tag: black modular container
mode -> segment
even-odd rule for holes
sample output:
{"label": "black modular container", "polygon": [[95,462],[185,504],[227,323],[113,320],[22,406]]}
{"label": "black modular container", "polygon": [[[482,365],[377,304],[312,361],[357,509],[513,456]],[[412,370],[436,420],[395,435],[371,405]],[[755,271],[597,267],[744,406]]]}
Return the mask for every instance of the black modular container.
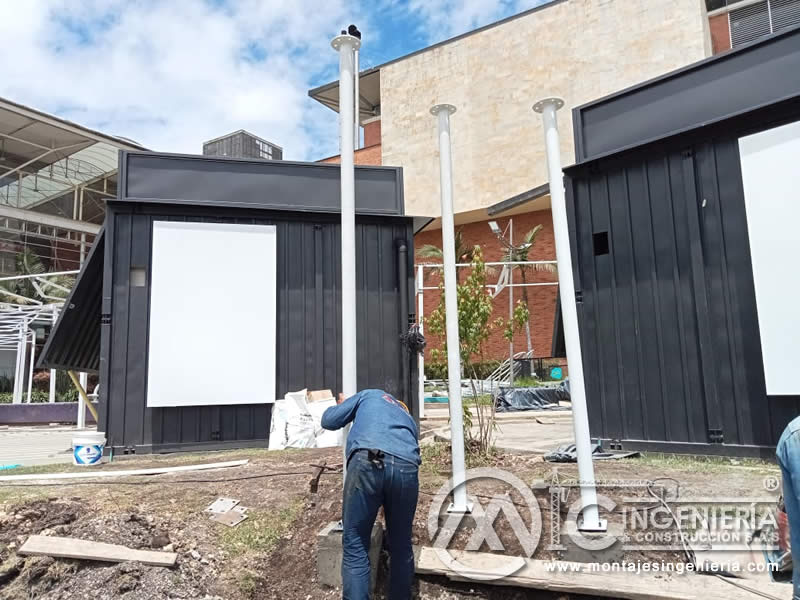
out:
{"label": "black modular container", "polygon": [[[573,110],[577,164],[567,169],[565,182],[591,436],[613,448],[770,457],[784,426],[800,412],[800,396],[767,396],[762,356],[738,142],[740,137],[800,120],[800,28],[707,60]],[[796,262],[797,257],[774,257],[778,261]]]}
{"label": "black modular container", "polygon": [[[100,424],[116,454],[260,446],[268,443],[272,404],[147,408],[148,326],[153,222],[159,220],[274,225],[277,233],[276,397],[301,388],[341,390],[341,341],[351,339],[358,347],[358,387],[381,387],[416,406],[416,360],[401,343],[400,336],[413,318],[413,238],[413,219],[403,215],[402,169],[386,167],[356,167],[357,336],[341,330],[341,280],[339,196],[339,166],[330,165],[123,152],[120,156],[120,185],[117,199],[108,202],[105,225],[42,355],[41,366],[98,371],[100,383]],[[131,269],[145,269],[145,286],[131,285]]]}

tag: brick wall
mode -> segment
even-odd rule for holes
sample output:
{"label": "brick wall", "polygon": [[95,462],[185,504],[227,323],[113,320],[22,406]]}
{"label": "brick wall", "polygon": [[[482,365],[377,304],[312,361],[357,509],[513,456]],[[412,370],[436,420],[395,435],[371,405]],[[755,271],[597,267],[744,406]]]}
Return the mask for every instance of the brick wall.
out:
{"label": "brick wall", "polygon": [[363,142],[365,147],[368,147],[381,144],[381,121],[380,118],[363,125]]}
{"label": "brick wall", "polygon": [[709,18],[709,22],[712,45],[712,50],[714,54],[722,52],[731,48],[729,18],[727,13],[714,16]]}
{"label": "brick wall", "polygon": [[[531,320],[531,333],[533,349],[536,356],[547,357],[551,355],[552,336],[557,294],[557,286],[527,287]],[[538,235],[535,245],[529,255],[529,260],[556,260],[551,211],[545,210],[513,216],[514,239],[519,242],[530,229],[541,223],[544,228]],[[457,226],[456,230],[461,229],[465,244],[470,246],[481,245],[486,262],[502,260],[503,248],[489,228],[488,220]],[[508,342],[503,336],[501,330],[495,330],[484,347],[484,360],[502,360],[508,357]],[[441,248],[441,229],[419,233],[415,238],[415,251],[425,244],[432,244]],[[492,320],[498,317],[508,318],[508,291],[504,290],[495,298]],[[426,290],[424,294],[424,314],[429,315],[439,302],[439,290]],[[514,352],[526,351],[527,345],[524,330],[516,334],[514,341]],[[546,282],[555,280],[555,275],[538,272],[530,272],[529,282]],[[441,274],[431,269],[424,285],[433,287],[438,286]],[[441,347],[441,341],[426,332],[428,343],[425,359],[430,359],[429,349]],[[487,277],[487,283],[495,283],[499,275],[499,269]],[[514,301],[522,298],[522,288],[514,288]],[[496,221],[503,230],[509,218],[500,218]],[[514,283],[521,283],[520,271],[514,271]],[[416,262],[433,262],[426,259],[417,258]]]}
{"label": "brick wall", "polygon": [[[381,159],[381,146],[379,144],[360,149],[355,151],[354,156],[354,164],[357,165],[378,166],[382,164]],[[329,157],[317,161],[323,163],[340,163],[340,155]]]}

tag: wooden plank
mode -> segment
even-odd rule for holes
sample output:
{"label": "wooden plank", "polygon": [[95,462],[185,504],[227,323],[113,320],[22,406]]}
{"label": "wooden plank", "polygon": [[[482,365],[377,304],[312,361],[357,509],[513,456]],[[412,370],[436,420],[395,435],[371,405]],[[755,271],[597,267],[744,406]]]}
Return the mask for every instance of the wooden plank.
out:
{"label": "wooden plank", "polygon": [[90,466],[79,472],[73,472],[42,474],[32,474],[5,476],[0,476],[0,481],[12,482],[17,481],[42,480],[73,479],[152,475],[168,473],[215,469],[241,466],[247,464],[249,459],[194,465],[188,465],[131,470],[95,470]]}
{"label": "wooden plank", "polygon": [[[692,573],[679,574],[675,572],[639,573],[625,571],[607,572],[592,569],[589,564],[539,560],[476,552],[448,550],[450,556],[467,568],[455,569],[441,560],[435,549],[428,547],[418,548],[416,572],[420,574],[443,575],[453,580],[507,586],[616,598],[628,600],[707,600],[753,600],[753,593],[711,576]],[[788,586],[774,583],[757,583],[749,579],[744,584],[750,588],[777,598],[785,597],[792,591]],[[512,561],[525,563],[513,575],[499,579],[487,580],[486,572],[500,571]]]}
{"label": "wooden plank", "polygon": [[170,567],[176,565],[177,553],[132,549],[124,546],[65,537],[33,535],[29,537],[19,550],[20,555],[41,555],[59,558],[67,558],[114,562],[136,561],[146,565]]}

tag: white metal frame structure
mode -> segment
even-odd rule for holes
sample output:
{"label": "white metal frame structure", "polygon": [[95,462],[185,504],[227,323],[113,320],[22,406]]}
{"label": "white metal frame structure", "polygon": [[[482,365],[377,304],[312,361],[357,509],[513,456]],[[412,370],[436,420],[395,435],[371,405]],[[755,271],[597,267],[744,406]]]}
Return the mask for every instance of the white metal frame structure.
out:
{"label": "white metal frame structure", "polygon": [[40,256],[49,258],[55,270],[70,270],[78,267],[100,227],[105,213],[104,199],[115,196],[118,153],[120,149],[142,150],[141,146],[131,141],[106,135],[22,105],[0,98],[0,241],[4,242],[0,255],[0,274],[15,274],[12,255],[28,247]]}
{"label": "white metal frame structure", "polygon": [[[119,149],[142,150],[140,145],[129,140],[107,135],[0,97],[0,282],[21,279],[31,279],[37,298],[14,297],[13,292],[4,294],[8,302],[0,304],[0,349],[16,351],[15,382],[13,401],[17,404],[23,400],[23,381],[27,378],[27,402],[31,400],[32,375],[36,348],[35,325],[53,325],[64,300],[52,295],[51,290],[70,291],[48,279],[55,275],[74,274],[83,262],[104,218],[106,198],[115,196]],[[17,255],[27,250],[40,258],[46,270],[59,271],[34,276],[16,271]],[[49,401],[55,402],[56,372],[51,371]],[[81,397],[79,403],[78,426],[85,425],[85,405]],[[85,387],[87,375],[82,373],[80,378]]]}
{"label": "white metal frame structure", "polygon": [[[496,297],[505,289],[526,287],[558,286],[558,281],[522,283],[513,283],[509,275],[513,267],[538,265],[545,264],[555,265],[558,261],[504,261],[500,262],[485,262],[486,267],[500,267],[501,270],[496,284],[486,284],[492,298]],[[422,263],[416,265],[417,273],[416,284],[417,302],[418,306],[417,315],[420,332],[424,333],[424,291],[438,291],[440,286],[424,286],[425,276],[425,269],[441,271],[444,265],[436,263]],[[420,418],[424,417],[424,390],[426,379],[424,371],[425,363],[424,354],[420,354],[418,361],[418,391]],[[531,358],[527,352],[514,353],[514,359],[525,358]],[[470,263],[456,263],[456,269],[472,267]],[[513,303],[510,310],[513,315]]]}

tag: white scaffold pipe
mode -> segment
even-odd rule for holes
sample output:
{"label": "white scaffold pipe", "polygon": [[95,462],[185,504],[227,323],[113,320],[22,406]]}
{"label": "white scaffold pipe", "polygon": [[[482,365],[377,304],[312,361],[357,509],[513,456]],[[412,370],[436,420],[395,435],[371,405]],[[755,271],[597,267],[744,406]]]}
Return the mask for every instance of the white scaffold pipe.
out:
{"label": "white scaffold pipe", "polygon": [[354,149],[360,149],[360,92],[359,88],[360,80],[359,74],[360,70],[359,63],[359,50],[357,47],[354,51]]}
{"label": "white scaffold pipe", "polygon": [[[424,412],[425,398],[424,394],[425,374],[425,365],[424,350],[419,354],[418,361],[418,415],[420,419],[424,418]],[[420,335],[424,335],[424,294],[422,288],[424,275],[422,266],[418,266],[417,271],[416,285],[417,287],[418,311],[417,311],[419,331]]]}
{"label": "white scaffold pipe", "polygon": [[459,347],[456,262],[454,234],[451,143],[450,136],[450,117],[456,110],[454,106],[446,104],[439,104],[431,107],[431,113],[437,118],[440,161],[441,225],[443,248],[444,282],[448,371],[448,390],[451,436],[453,484],[453,501],[447,512],[464,513],[472,512],[468,502],[465,478],[465,464],[461,386],[461,369]]}
{"label": "white scaffold pipe", "polygon": [[[331,46],[339,52],[340,74],[339,95],[340,125],[341,213],[341,262],[342,282],[341,287],[342,327],[342,392],[346,398],[357,393],[357,357],[355,340],[357,339],[356,282],[355,224],[354,153],[354,53],[360,46],[360,41],[357,37],[344,33],[333,39]],[[346,452],[347,430],[345,430],[343,451]],[[343,481],[346,476],[346,457],[345,455]]]}
{"label": "white scaffold pipe", "polygon": [[585,389],[575,295],[565,196],[556,111],[565,104],[561,98],[545,98],[534,105],[532,110],[542,114],[546,148],[552,214],[558,270],[559,288],[570,382],[570,390],[582,505],[581,519],[578,524],[579,530],[601,532],[607,530],[607,523],[599,517]]}

